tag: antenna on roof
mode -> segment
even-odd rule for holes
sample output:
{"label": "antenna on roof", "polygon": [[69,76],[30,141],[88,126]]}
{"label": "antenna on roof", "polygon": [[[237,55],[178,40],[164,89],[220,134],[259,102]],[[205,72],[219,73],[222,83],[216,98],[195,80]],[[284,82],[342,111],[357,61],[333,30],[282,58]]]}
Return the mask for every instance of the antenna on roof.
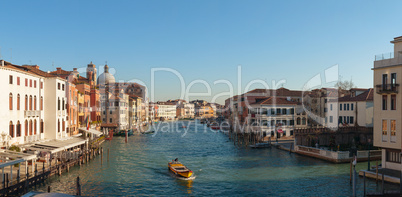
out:
{"label": "antenna on roof", "polygon": [[30,60],[29,59],[30,65],[32,65],[32,61]]}
{"label": "antenna on roof", "polygon": [[52,68],[54,68],[54,61],[52,61]]}

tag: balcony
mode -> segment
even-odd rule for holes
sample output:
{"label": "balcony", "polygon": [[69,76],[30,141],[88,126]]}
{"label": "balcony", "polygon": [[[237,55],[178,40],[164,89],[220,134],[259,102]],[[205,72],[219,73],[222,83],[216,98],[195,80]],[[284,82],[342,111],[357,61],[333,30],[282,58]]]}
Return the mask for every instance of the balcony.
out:
{"label": "balcony", "polygon": [[40,115],[40,111],[38,110],[25,110],[24,112],[24,116],[25,118],[30,117],[38,117]]}
{"label": "balcony", "polygon": [[24,139],[25,143],[30,143],[35,142],[40,140],[40,135],[33,135],[29,136],[24,136]]}
{"label": "balcony", "polygon": [[376,85],[376,93],[379,94],[385,94],[398,93],[398,90],[399,84],[383,84],[379,85]]}

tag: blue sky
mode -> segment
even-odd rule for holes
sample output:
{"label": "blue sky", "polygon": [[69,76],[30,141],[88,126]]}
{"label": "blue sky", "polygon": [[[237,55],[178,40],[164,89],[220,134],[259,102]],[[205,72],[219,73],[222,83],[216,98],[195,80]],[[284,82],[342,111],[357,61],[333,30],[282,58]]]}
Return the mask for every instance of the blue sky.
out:
{"label": "blue sky", "polygon": [[[44,70],[54,70],[57,66],[70,71],[75,67],[83,67],[91,61],[102,68],[106,61],[110,67],[116,70],[115,76],[119,80],[140,79],[150,88],[151,68],[169,68],[177,70],[184,78],[186,85],[197,79],[205,80],[211,86],[212,94],[229,91],[226,85],[213,85],[214,80],[226,79],[232,83],[237,94],[237,66],[242,65],[242,92],[249,81],[257,79],[267,81],[271,87],[273,81],[286,80],[284,87],[292,89],[301,89],[310,78],[333,65],[339,65],[339,73],[345,79],[351,79],[359,87],[372,87],[372,66],[375,55],[393,51],[393,45],[388,42],[402,33],[400,9],[402,5],[402,1],[243,1],[225,0],[217,1],[152,1],[1,1],[0,5],[2,9],[0,43],[2,59],[18,64],[37,64]],[[180,83],[176,76],[168,72],[156,72],[155,77],[155,100],[175,99],[179,97]],[[205,92],[206,88],[199,84],[192,87],[190,92]],[[217,101],[222,104],[226,97],[221,97]],[[213,97],[198,97],[209,100]]]}

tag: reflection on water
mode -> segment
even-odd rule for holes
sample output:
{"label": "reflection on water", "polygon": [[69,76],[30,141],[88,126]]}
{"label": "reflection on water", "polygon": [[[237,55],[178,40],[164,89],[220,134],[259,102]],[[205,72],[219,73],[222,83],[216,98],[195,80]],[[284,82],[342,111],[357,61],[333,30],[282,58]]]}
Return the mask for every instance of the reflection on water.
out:
{"label": "reflection on water", "polygon": [[188,194],[192,194],[192,189],[193,181],[194,179],[185,180],[179,179],[175,181],[178,183],[181,187],[182,185],[182,190]]}
{"label": "reflection on water", "polygon": [[[143,196],[153,195],[158,196],[170,195],[185,196],[190,195],[229,196],[274,196],[348,196],[353,192],[349,182],[349,164],[333,164],[280,150],[274,148],[257,150],[233,146],[232,142],[222,133],[199,129],[195,130],[194,123],[190,123],[186,136],[181,137],[183,133],[177,132],[158,132],[156,136],[141,134],[136,134],[130,137],[126,145],[123,137],[116,137],[110,142],[106,142],[102,145],[105,151],[103,166],[99,157],[84,165],[71,168],[69,173],[65,173],[60,177],[56,176],[51,178],[47,183],[36,190],[46,191],[47,185],[51,185],[52,191],[75,194],[75,177],[80,176],[83,195],[92,196]],[[168,162],[177,157],[182,163],[195,172],[196,178],[192,180],[181,180],[174,177],[168,169]],[[380,191],[382,186],[369,179],[366,184],[369,191]],[[358,196],[363,196],[363,179],[358,178]],[[386,184],[384,189],[399,189],[397,185]],[[356,169],[363,169],[367,167],[367,163],[359,163]],[[109,162],[106,161],[107,149],[110,149],[110,155]]]}

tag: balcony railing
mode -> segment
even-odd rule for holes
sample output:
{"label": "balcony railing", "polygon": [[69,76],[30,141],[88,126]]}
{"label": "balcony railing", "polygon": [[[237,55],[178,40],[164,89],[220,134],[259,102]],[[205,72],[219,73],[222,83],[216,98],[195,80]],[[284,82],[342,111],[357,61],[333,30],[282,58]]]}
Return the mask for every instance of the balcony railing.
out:
{"label": "balcony railing", "polygon": [[29,143],[37,141],[41,140],[40,139],[40,135],[32,135],[30,136],[24,136],[24,139],[25,143]]}
{"label": "balcony railing", "polygon": [[384,53],[386,54],[377,55],[375,56],[374,67],[374,68],[378,68],[382,67],[398,65],[402,63],[402,51],[397,51],[399,52]]}
{"label": "balcony railing", "polygon": [[25,118],[30,117],[38,117],[40,115],[40,111],[38,110],[27,110],[25,111],[24,112],[24,116]]}
{"label": "balcony railing", "polygon": [[377,94],[383,94],[398,93],[398,90],[399,84],[379,84],[381,85],[376,85],[376,90]]}
{"label": "balcony railing", "polygon": [[375,61],[383,60],[388,59],[390,59],[394,58],[394,53],[392,52],[388,53],[386,53],[378,55],[375,55]]}

